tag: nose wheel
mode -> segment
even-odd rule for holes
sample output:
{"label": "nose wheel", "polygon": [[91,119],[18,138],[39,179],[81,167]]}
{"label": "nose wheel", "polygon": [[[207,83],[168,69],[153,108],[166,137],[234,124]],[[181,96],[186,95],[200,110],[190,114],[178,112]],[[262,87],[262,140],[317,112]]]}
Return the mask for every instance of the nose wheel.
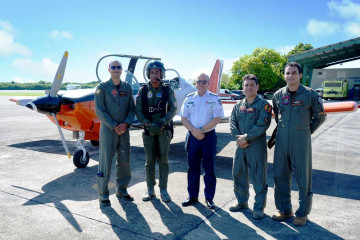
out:
{"label": "nose wheel", "polygon": [[76,152],[73,157],[73,164],[78,168],[84,168],[88,165],[90,158],[89,154],[84,147],[83,144],[85,133],[86,132],[79,132],[79,138],[76,145],[79,150],[79,151]]}
{"label": "nose wheel", "polygon": [[90,159],[89,154],[86,150],[84,154],[84,151],[82,150],[78,150],[73,157],[73,164],[78,168],[83,168],[87,166],[89,162]]}

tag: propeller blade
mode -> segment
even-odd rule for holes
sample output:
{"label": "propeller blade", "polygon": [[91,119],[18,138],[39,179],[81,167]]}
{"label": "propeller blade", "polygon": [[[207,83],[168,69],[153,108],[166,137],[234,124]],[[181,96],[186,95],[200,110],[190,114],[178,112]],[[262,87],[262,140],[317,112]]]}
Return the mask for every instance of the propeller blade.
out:
{"label": "propeller blade", "polygon": [[62,141],[63,146],[66,152],[68,157],[70,158],[68,159],[71,159],[71,155],[70,155],[68,147],[63,134],[60,126],[57,119],[55,114],[53,113],[51,113],[51,115],[54,119],[58,128],[59,133]]}
{"label": "propeller blade", "polygon": [[66,50],[65,52],[59,66],[54,79],[50,92],[50,96],[53,97],[55,97],[60,89],[62,84],[62,81],[64,76],[67,60],[68,56],[68,52]]}
{"label": "propeller blade", "polygon": [[29,99],[25,99],[26,98],[22,99],[10,99],[10,101],[14,102],[18,105],[23,106],[25,106],[30,102],[34,100],[34,98]]}

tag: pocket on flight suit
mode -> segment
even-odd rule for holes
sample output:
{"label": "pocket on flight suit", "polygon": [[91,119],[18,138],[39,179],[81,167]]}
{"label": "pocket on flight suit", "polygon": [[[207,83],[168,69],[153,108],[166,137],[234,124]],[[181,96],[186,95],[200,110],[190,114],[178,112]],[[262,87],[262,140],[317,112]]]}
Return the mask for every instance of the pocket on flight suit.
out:
{"label": "pocket on flight suit", "polygon": [[121,134],[120,141],[120,151],[124,154],[129,154],[130,152],[130,138],[129,131],[126,131],[122,136]]}
{"label": "pocket on flight suit", "polygon": [[161,159],[161,161],[168,162],[168,156],[170,147],[171,137],[171,132],[167,130],[166,130],[160,135],[159,136],[159,147]]}
{"label": "pocket on flight suit", "polygon": [[153,140],[154,138],[152,136],[145,134],[145,132],[142,133],[143,143],[144,147],[151,147],[152,145],[154,140]]}

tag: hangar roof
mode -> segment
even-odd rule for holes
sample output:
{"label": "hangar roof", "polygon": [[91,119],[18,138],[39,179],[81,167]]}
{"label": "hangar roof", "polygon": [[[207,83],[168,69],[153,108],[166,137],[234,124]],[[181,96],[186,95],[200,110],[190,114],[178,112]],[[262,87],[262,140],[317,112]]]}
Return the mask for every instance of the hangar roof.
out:
{"label": "hangar roof", "polygon": [[288,58],[289,62],[298,62],[302,67],[306,66],[311,69],[320,68],[324,68],[333,65],[350,61],[360,59],[360,37],[345,41],[314,49],[295,54],[289,55]]}

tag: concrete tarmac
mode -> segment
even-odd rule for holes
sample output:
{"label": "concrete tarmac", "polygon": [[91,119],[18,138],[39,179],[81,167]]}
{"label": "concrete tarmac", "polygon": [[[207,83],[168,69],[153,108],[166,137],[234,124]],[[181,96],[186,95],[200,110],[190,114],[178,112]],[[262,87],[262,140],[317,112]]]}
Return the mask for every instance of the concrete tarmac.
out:
{"label": "concrete tarmac", "polygon": [[[271,216],[275,211],[273,184],[273,149],[268,152],[268,183],[269,187],[265,212],[266,216],[260,220],[253,220],[252,215],[254,192],[250,185],[249,210],[233,213],[228,210],[230,206],[236,204],[231,173],[233,155],[235,148],[234,139],[229,135],[229,123],[220,123],[217,128],[218,143],[216,164],[217,188],[214,201],[217,206],[213,211],[205,207],[203,191],[204,186],[202,178],[199,202],[192,206],[183,208],[181,204],[187,197],[187,157],[184,148],[184,141],[186,130],[183,126],[176,126],[169,155],[170,171],[168,189],[173,201],[169,203],[163,203],[160,198],[160,192],[156,185],[156,198],[149,202],[140,200],[146,189],[145,178],[145,158],[140,130],[131,130],[131,159],[132,177],[128,191],[135,199],[134,203],[115,198],[115,171],[110,181],[111,207],[99,207],[98,196],[95,186],[98,161],[98,149],[86,141],[85,146],[89,151],[91,159],[87,168],[77,169],[65,154],[56,126],[45,116],[10,102],[8,96],[0,96],[0,239],[208,239],[360,239],[360,223],[357,219],[360,215],[360,156],[359,152],[360,132],[359,118],[360,112],[329,114],[326,122],[312,135],[313,157],[313,207],[307,225],[303,227],[294,226],[291,219],[282,222],[272,221]],[[71,132],[63,131],[72,155],[77,151]],[[296,181],[292,183],[292,202],[294,211],[298,206],[298,195]],[[270,136],[275,126],[274,120],[266,135]]]}

